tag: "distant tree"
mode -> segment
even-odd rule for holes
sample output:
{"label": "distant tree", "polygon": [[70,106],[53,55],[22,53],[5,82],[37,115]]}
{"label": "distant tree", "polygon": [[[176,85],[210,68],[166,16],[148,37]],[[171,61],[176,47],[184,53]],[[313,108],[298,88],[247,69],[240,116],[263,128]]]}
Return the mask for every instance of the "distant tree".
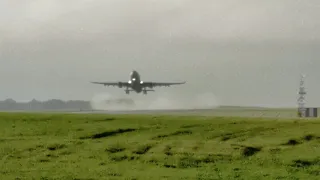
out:
{"label": "distant tree", "polygon": [[0,101],[0,110],[28,110],[32,111],[41,110],[92,110],[90,102],[86,101],[79,101],[81,100],[75,101],[65,101],[57,99],[53,99],[46,101],[41,102],[35,99],[30,100],[32,101],[21,103],[16,101],[10,98],[3,101]]}

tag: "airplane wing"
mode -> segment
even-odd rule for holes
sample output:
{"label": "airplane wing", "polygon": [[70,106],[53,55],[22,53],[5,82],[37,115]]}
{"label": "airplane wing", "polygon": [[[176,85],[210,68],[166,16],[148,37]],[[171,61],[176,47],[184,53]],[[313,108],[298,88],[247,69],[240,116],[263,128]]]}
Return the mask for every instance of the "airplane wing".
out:
{"label": "airplane wing", "polygon": [[151,88],[154,87],[168,87],[174,85],[179,85],[187,83],[185,82],[143,82],[143,86]]}
{"label": "airplane wing", "polygon": [[90,83],[96,84],[100,84],[106,86],[112,86],[125,87],[129,86],[129,83],[127,82],[92,82]]}

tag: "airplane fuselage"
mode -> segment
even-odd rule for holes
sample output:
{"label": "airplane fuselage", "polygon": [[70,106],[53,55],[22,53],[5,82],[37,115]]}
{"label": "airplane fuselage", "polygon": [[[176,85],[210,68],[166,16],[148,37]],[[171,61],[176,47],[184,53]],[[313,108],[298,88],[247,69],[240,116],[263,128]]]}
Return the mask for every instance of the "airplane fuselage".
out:
{"label": "airplane fuselage", "polygon": [[128,82],[130,85],[131,89],[137,93],[141,93],[143,89],[141,85],[142,83],[143,85],[143,81],[141,81],[139,73],[136,71],[132,71],[130,75],[130,78]]}

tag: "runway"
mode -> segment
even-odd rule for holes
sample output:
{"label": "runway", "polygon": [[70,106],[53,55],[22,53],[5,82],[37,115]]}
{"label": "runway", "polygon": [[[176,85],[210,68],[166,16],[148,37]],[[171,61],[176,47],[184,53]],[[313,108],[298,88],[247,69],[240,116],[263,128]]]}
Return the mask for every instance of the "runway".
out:
{"label": "runway", "polygon": [[237,117],[265,117],[288,118],[297,118],[296,109],[291,109],[259,108],[225,108],[221,108],[209,109],[176,109],[172,110],[172,109],[168,110],[164,109],[158,110],[103,110],[83,111],[73,112],[71,113],[84,114],[139,114],[143,114],[164,115],[189,115],[212,116],[217,116],[226,117],[230,116]]}
{"label": "runway", "polygon": [[72,112],[75,113],[94,114],[187,114],[185,113],[191,114],[195,114],[208,113],[212,111],[211,109],[186,109],[168,110],[163,109],[161,110],[102,110],[86,111]]}
{"label": "runway", "polygon": [[26,111],[22,110],[18,111],[3,111],[1,112],[22,113],[61,113],[66,114],[64,113],[79,114],[115,114],[113,115],[119,114],[128,115],[132,114],[139,115],[139,114],[144,115],[168,115],[191,116],[201,116],[236,117],[259,117],[282,118],[297,118],[297,110],[294,108],[266,108],[254,107],[250,108],[244,107],[218,107],[220,108],[208,109],[164,109],[142,110],[144,109],[138,110],[59,110],[33,111]]}

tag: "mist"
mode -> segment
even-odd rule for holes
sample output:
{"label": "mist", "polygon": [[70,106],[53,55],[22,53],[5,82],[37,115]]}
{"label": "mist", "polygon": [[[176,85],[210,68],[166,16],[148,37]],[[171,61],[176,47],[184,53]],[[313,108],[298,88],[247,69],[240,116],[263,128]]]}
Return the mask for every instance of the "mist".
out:
{"label": "mist", "polygon": [[315,0],[303,1],[281,0],[260,1],[248,0],[241,1],[231,0],[204,0],[200,2],[188,0],[154,0],[150,1],[142,0],[133,1],[125,0],[61,0],[31,1],[4,0],[0,2],[0,81],[2,85],[0,99],[11,98],[23,101],[35,98],[41,100],[54,98],[61,99],[87,100],[91,101],[101,96],[121,97],[125,95],[123,89],[111,88],[90,84],[89,81],[127,81],[130,72],[134,69],[141,73],[142,80],[167,82],[176,81],[188,81],[185,85],[178,87],[161,88],[147,95],[129,95],[138,103],[137,108],[159,108],[165,106],[169,108],[184,108],[223,105],[295,106],[296,102],[300,73],[307,74],[306,84],[308,93],[307,100],[309,106],[318,106],[320,101],[318,94],[320,86],[317,82],[319,76],[320,36],[320,2]]}
{"label": "mist", "polygon": [[[92,108],[96,110],[167,110],[190,109],[211,109],[219,107],[219,103],[217,97],[215,97],[214,93],[210,92],[211,93],[206,93],[195,95],[197,96],[186,97],[182,95],[179,96],[166,93],[161,93],[151,97],[134,97],[126,95],[115,95],[111,93],[107,93],[97,94],[92,98],[91,103]],[[108,103],[105,101],[112,100],[116,100],[119,99],[127,100],[127,103]],[[132,99],[132,104],[128,103]]]}

